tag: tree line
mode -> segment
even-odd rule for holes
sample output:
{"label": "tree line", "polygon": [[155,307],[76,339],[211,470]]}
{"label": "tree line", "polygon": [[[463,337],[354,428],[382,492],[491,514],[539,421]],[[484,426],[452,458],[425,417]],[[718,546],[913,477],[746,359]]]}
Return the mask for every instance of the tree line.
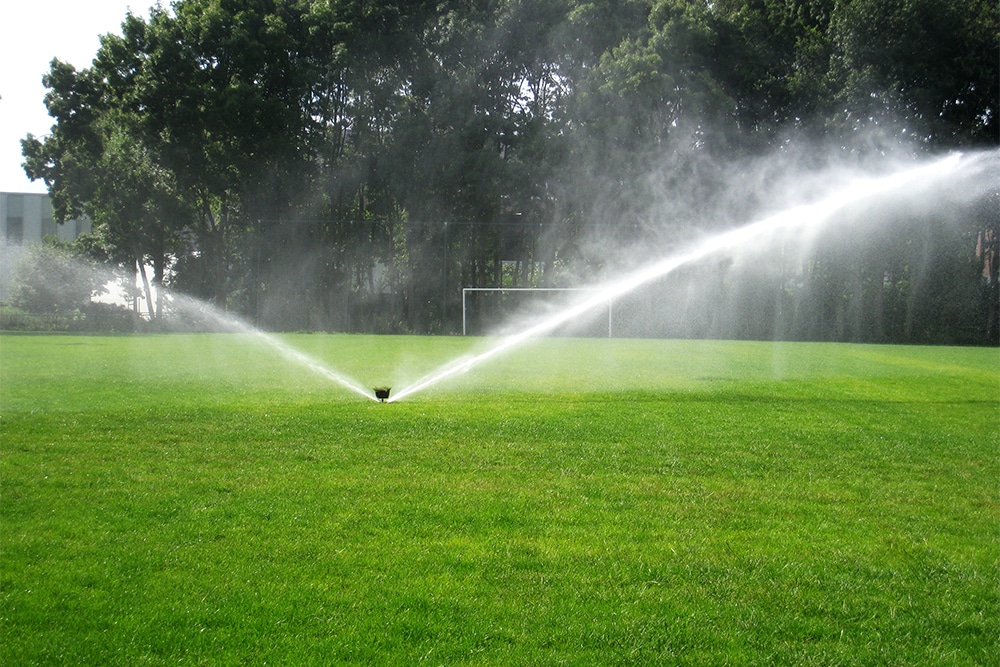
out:
{"label": "tree line", "polygon": [[[45,80],[52,132],[22,141],[27,175],[46,181],[58,220],[86,214],[95,224],[86,252],[118,266],[136,267],[150,286],[170,285],[274,328],[361,331],[455,332],[459,329],[462,286],[555,286],[593,279],[614,265],[612,249],[648,245],[651,235],[727,219],[734,210],[753,210],[753,191],[737,204],[722,196],[730,183],[722,165],[751,164],[762,156],[796,154],[803,165],[822,163],[825,155],[921,154],[997,147],[999,8],[986,0],[415,0],[181,0],[151,9],[148,20],[128,13],[118,34],[104,35],[91,67],[80,70],[54,59]],[[798,288],[799,315],[724,332],[730,335],[939,342],[997,342],[996,201],[971,209],[957,235],[929,249],[901,232],[881,252],[845,259],[819,254],[805,262],[806,286]],[[786,279],[770,299],[791,290]],[[753,299],[738,307],[760,311]]]}

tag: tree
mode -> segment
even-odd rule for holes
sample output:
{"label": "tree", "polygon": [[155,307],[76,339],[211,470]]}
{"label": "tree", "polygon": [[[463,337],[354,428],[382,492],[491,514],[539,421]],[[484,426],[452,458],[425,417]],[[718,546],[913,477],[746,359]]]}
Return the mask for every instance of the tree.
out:
{"label": "tree", "polygon": [[103,283],[106,279],[91,263],[74,251],[72,246],[47,237],[42,243],[30,246],[20,260],[15,270],[11,301],[13,305],[35,314],[50,314],[73,317],[85,310],[93,296],[97,296],[103,289]]}
{"label": "tree", "polygon": [[830,31],[835,53],[831,64],[837,92],[834,119],[848,132],[864,129],[888,128],[888,132],[929,147],[996,145],[999,130],[996,100],[1000,97],[1000,65],[997,60],[997,36],[1000,32],[1000,6],[985,0],[857,0],[839,3],[833,15]]}
{"label": "tree", "polygon": [[[94,67],[80,72],[55,60],[44,82],[50,90],[46,97],[49,112],[57,121],[52,134],[42,141],[30,135],[23,143],[27,172],[31,178],[43,178],[48,185],[56,216],[60,221],[83,214],[93,222],[95,233],[102,241],[91,245],[103,255],[100,259],[138,271],[142,275],[146,288],[150,320],[158,316],[145,268],[148,262],[154,269],[153,284],[162,289],[169,254],[177,251],[171,234],[187,220],[182,213],[183,207],[171,178],[150,156],[143,137],[137,128],[137,113],[118,99],[112,85],[116,80],[100,67],[102,60],[110,51],[121,51],[122,39],[105,37]],[[127,34],[140,22],[130,14],[124,25]],[[121,67],[114,73],[121,76],[126,68]]]}
{"label": "tree", "polygon": [[[237,238],[263,211],[247,206],[262,200],[247,196],[258,187],[273,185],[272,174],[290,173],[299,176],[299,167],[309,159],[303,101],[308,92],[308,82],[297,68],[299,51],[305,47],[302,21],[294,2],[235,3],[222,0],[186,0],[173,4],[173,14],[161,9],[153,10],[148,24],[138,21],[125,34],[126,42],[121,52],[108,50],[102,69],[113,72],[122,64],[140,66],[121,81],[120,100],[141,111],[141,133],[163,167],[173,174],[179,190],[194,212],[192,231],[195,245],[186,260],[185,286],[222,304],[226,301],[233,236]],[[264,214],[285,210],[298,187],[284,181],[270,192],[273,200]]]}
{"label": "tree", "polygon": [[49,89],[44,99],[49,113],[55,120],[51,134],[42,140],[29,134],[22,142],[22,152],[25,157],[24,168],[30,179],[45,181],[52,201],[54,217],[60,223],[83,214],[84,203],[92,199],[95,187],[90,166],[102,150],[101,141],[96,125],[105,108],[100,89],[100,84],[88,70],[78,73],[72,65],[53,60],[48,74],[43,77],[43,84]]}
{"label": "tree", "polygon": [[829,27],[836,0],[760,0],[753,2],[742,0],[723,0],[714,4],[711,12],[718,37],[718,47],[710,65],[715,77],[735,102],[735,115],[740,127],[741,139],[755,149],[766,149],[796,130],[814,135],[821,133],[825,122],[826,104],[831,95],[830,61],[832,53]]}
{"label": "tree", "polygon": [[[142,278],[150,321],[160,318],[167,267],[182,248],[180,233],[182,226],[192,218],[178,192],[173,174],[159,166],[146,147],[127,131],[128,123],[122,122],[108,127],[102,158],[95,166],[96,187],[93,202],[88,208],[105,252],[105,259],[113,264],[133,269]],[[151,282],[146,269],[148,264],[153,270]]]}
{"label": "tree", "polygon": [[[614,248],[649,249],[649,239],[689,222],[725,224],[725,164],[753,164],[756,155],[797,153],[796,144],[835,146],[838,152],[863,153],[874,135],[879,149],[905,141],[912,152],[997,144],[997,8],[981,0],[697,0],[428,0],[376,3],[359,0],[177,0],[170,10],[155,7],[147,21],[128,14],[119,35],[105,35],[93,66],[80,72],[55,61],[47,78],[47,102],[56,123],[50,136],[23,142],[29,175],[47,180],[60,219],[83,212],[93,218],[113,263],[155,267],[152,277],[278,326],[421,331],[449,330],[449,310],[464,284],[554,284],[557,271],[590,276],[615,265]],[[855,272],[818,263],[833,292],[862,285],[888,314],[890,295],[875,289],[879,275],[867,264]]]}

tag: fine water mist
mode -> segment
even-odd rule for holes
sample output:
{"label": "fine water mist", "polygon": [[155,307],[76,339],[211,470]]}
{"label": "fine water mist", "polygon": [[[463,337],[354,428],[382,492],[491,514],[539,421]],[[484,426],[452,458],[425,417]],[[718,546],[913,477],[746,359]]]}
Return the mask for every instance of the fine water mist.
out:
{"label": "fine water mist", "polygon": [[472,369],[538,336],[547,334],[571,321],[607,304],[679,269],[713,257],[738,258],[753,250],[781,243],[802,247],[840,215],[857,208],[872,207],[900,198],[919,197],[922,193],[944,191],[933,195],[959,201],[980,196],[996,177],[997,153],[972,155],[953,154],[919,166],[905,168],[887,175],[855,177],[829,191],[810,203],[794,205],[749,224],[707,236],[681,249],[670,252],[619,278],[594,286],[580,297],[548,313],[534,317],[505,332],[483,351],[447,363],[409,386],[398,389],[388,402],[398,401]]}
{"label": "fine water mist", "polygon": [[370,389],[363,386],[360,382],[334,369],[322,362],[287,344],[275,336],[268,334],[236,317],[223,312],[203,301],[179,293],[169,293],[169,299],[176,315],[191,323],[211,329],[246,335],[277,352],[284,358],[344,388],[371,400],[377,400]]}
{"label": "fine water mist", "polygon": [[[266,346],[288,361],[298,365],[327,380],[371,400],[376,400],[370,390],[354,379],[236,317],[220,310],[201,300],[177,292],[167,291],[164,300],[169,313],[158,319],[157,330],[174,330],[236,333],[246,336],[254,342]],[[41,299],[50,304],[63,302],[77,306],[89,297],[91,303],[107,305],[119,318],[130,317],[137,321],[138,315],[119,305],[126,297],[124,286],[127,277],[121,272],[51,253],[26,257],[23,261],[31,263],[36,272],[44,273],[49,280],[37,281],[42,287],[32,286],[32,293],[44,290]]]}
{"label": "fine water mist", "polygon": [[[908,220],[912,209],[935,211],[946,207],[958,208],[996,191],[996,178],[1000,165],[1000,152],[956,154],[881,175],[839,179],[824,191],[816,190],[814,174],[810,176],[812,200],[807,203],[794,203],[748,224],[713,233],[705,233],[696,240],[661,251],[659,256],[622,273],[619,278],[584,286],[568,301],[549,305],[546,311],[511,320],[483,349],[445,363],[407,386],[394,387],[391,396],[382,396],[392,404],[473,369],[537,337],[553,333],[569,323],[607,312],[610,304],[684,268],[715,261],[733,264],[759,262],[776,248],[802,254],[819,238],[832,236],[847,244],[861,245],[875,236],[883,221],[876,212],[880,209],[904,213],[901,217]],[[283,358],[336,385],[372,401],[378,401],[373,389],[244,321],[205,302],[179,293],[167,292],[165,300],[170,316],[166,321],[185,330],[239,333],[279,354]],[[118,277],[110,275],[96,281],[88,272],[93,270],[80,266],[78,282],[110,282]]]}

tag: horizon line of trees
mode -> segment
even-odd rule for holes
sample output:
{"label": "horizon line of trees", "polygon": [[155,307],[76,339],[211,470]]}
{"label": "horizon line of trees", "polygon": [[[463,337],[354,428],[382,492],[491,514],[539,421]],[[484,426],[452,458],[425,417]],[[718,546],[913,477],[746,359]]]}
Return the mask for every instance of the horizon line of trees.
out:
{"label": "horizon line of trees", "polygon": [[[554,286],[595,279],[615,267],[612,248],[638,247],[666,234],[679,238],[692,224],[723,224],[762,205],[750,186],[738,202],[726,196],[733,175],[724,165],[760,166],[776,153],[807,169],[829,161],[998,147],[1000,7],[986,0],[439,0],[179,0],[151,9],[148,20],[128,13],[118,34],[104,35],[91,67],[79,71],[55,59],[44,79],[53,132],[22,141],[28,177],[45,180],[59,221],[85,214],[95,225],[85,251],[102,261],[141,272],[150,293],[177,288],[273,329],[450,333],[460,330],[461,286]],[[900,231],[889,250],[849,260],[820,254],[812,259],[796,297],[800,327],[745,326],[730,335],[996,344],[998,339],[996,254],[997,216],[994,205],[971,207],[952,238],[936,247]],[[902,325],[884,325],[889,302]],[[149,300],[152,319],[163,312]],[[862,303],[864,315],[845,316]]]}

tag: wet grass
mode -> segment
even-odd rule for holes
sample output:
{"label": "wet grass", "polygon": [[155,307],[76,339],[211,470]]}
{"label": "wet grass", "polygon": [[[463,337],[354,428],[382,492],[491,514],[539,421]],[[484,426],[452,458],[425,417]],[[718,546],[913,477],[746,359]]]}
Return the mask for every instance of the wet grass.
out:
{"label": "wet grass", "polygon": [[[0,337],[0,661],[4,664],[414,664],[996,664],[1000,621],[1000,446],[1000,368],[997,350],[837,345],[558,339],[540,341],[453,381],[389,405],[365,401],[239,336],[63,337]],[[283,337],[370,387],[411,382],[438,363],[470,350],[471,339],[314,336]]]}

